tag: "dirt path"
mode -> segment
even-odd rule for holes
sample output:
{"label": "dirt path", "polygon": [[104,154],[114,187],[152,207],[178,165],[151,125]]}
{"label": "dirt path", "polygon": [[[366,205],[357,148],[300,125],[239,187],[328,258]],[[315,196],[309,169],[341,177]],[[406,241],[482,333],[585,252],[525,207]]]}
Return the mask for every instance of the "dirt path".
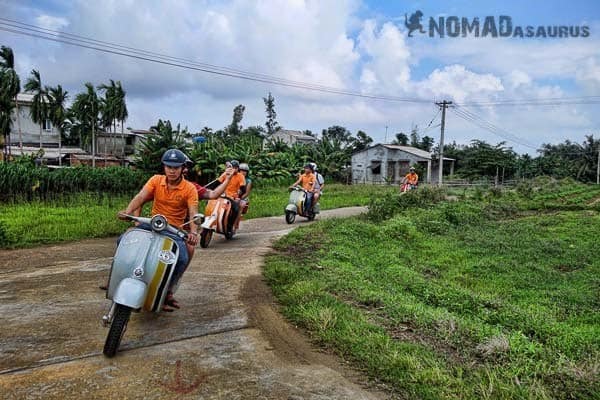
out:
{"label": "dirt path", "polygon": [[[4,399],[67,399],[71,398],[130,399],[192,398],[197,399],[371,399],[384,398],[385,394],[366,388],[360,375],[340,365],[338,359],[315,351],[303,336],[277,313],[269,289],[262,280],[261,266],[272,241],[291,230],[282,217],[251,220],[243,223],[238,236],[229,242],[217,235],[208,249],[199,249],[183,280],[178,296],[183,308],[176,312],[157,315],[134,314],[122,344],[122,352],[109,361],[100,354],[107,330],[101,326],[100,319],[109,303],[97,286],[105,280],[114,248],[114,239],[92,240],[33,249],[0,252],[0,397]],[[323,213],[323,217],[347,216],[361,212],[362,208],[346,208]],[[305,224],[297,221],[294,227]]]}

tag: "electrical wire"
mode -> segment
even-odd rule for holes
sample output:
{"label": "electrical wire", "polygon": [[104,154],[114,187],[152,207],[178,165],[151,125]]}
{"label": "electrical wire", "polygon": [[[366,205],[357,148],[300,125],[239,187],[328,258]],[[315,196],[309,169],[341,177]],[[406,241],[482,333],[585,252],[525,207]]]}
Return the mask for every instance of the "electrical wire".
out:
{"label": "electrical wire", "polygon": [[[66,32],[45,28],[0,16],[0,30],[16,34],[23,35],[121,56],[218,75],[299,89],[385,101],[412,103],[432,103],[431,99],[413,98],[366,93],[312,83],[292,80],[266,74],[258,73],[181,58],[111,42],[99,40]],[[600,104],[600,96],[580,96],[578,97],[559,97],[540,99],[512,99],[492,101],[474,101],[454,104],[460,106],[475,106],[482,107],[505,106],[554,106],[584,104]]]}
{"label": "electrical wire", "polygon": [[479,115],[459,106],[450,107],[454,114],[464,120],[480,127],[506,140],[522,146],[537,150],[537,147],[502,128],[498,127]]}
{"label": "electrical wire", "polygon": [[431,100],[415,98],[407,98],[377,94],[372,94],[352,91],[344,89],[285,79],[263,74],[259,74],[192,61],[137,49],[108,42],[99,41],[77,35],[67,34],[38,27],[30,28],[32,25],[15,22],[4,18],[0,17],[0,30],[13,33],[42,39],[103,52],[156,63],[213,74],[247,80],[295,88],[370,99],[397,102],[430,104]]}

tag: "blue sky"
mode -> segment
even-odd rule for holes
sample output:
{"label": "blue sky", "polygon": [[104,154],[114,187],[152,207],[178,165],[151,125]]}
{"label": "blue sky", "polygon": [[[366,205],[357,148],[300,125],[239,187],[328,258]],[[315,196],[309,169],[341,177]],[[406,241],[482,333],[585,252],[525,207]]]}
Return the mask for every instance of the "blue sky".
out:
{"label": "blue sky", "polygon": [[[422,128],[438,113],[433,100],[447,99],[460,102],[600,95],[600,1],[368,1],[352,0],[328,1],[276,0],[260,2],[191,0],[173,1],[26,1],[0,0],[3,16],[23,22],[202,62],[360,92],[432,99],[430,104],[386,102],[290,89],[262,83],[253,83],[124,58],[0,31],[0,43],[15,50],[18,70],[24,82],[31,68],[39,69],[46,84],[66,86],[73,98],[87,80],[97,85],[110,79],[121,80],[128,94],[130,116],[126,126],[146,128],[160,118],[178,122],[195,132],[206,126],[218,129],[229,124],[234,106],[245,104],[244,126],[264,124],[263,97],[270,91],[275,95],[279,121],[283,128],[318,131],[333,125],[342,125],[354,132],[361,129],[378,141],[384,141],[387,125],[389,139],[397,132],[408,132],[415,123]],[[535,148],[545,142],[582,141],[586,134],[600,135],[600,116],[595,105],[472,108],[473,112],[523,140],[507,142],[519,152],[535,153]],[[515,25],[590,25],[591,35],[586,38],[433,38],[418,34],[409,39],[403,21],[418,9],[424,13],[423,24],[432,16],[480,17],[510,15]],[[449,111],[446,138],[463,144],[477,138],[496,143],[505,139],[468,122]],[[424,132],[437,139],[438,130]],[[533,147],[522,146],[524,140]]]}

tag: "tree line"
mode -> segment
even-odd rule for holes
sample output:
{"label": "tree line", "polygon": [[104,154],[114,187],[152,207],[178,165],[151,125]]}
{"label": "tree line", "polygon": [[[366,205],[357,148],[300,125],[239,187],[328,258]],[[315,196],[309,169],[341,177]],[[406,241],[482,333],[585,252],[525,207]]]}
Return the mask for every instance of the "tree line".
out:
{"label": "tree line", "polygon": [[[359,130],[354,134],[341,125],[323,129],[319,137],[310,131],[302,131],[306,135],[315,137],[314,143],[289,145],[272,137],[283,127],[278,123],[274,96],[269,93],[263,98],[266,116],[264,126],[242,126],[245,106],[240,104],[233,108],[231,123],[221,129],[204,128],[195,134],[168,121],[160,120],[150,129],[151,133],[138,149],[135,162],[137,168],[147,172],[157,171],[160,166],[160,156],[166,149],[175,147],[184,150],[196,162],[193,171],[201,182],[213,179],[221,170],[226,160],[237,159],[250,164],[255,176],[260,179],[287,179],[296,174],[306,162],[316,162],[322,174],[339,181],[350,181],[350,161],[352,153],[367,148],[374,140],[366,133]],[[476,139],[467,144],[450,143],[444,146],[444,156],[456,159],[454,173],[458,177],[474,180],[484,177],[527,178],[544,175],[560,178],[570,177],[585,182],[595,182],[600,140],[588,135],[581,144],[567,140],[558,144],[542,144],[535,157],[527,154],[519,155],[504,142],[492,144]],[[117,135],[118,124],[122,135],[128,115],[125,91],[120,81],[113,81],[95,86],[89,82],[84,84],[84,90],[76,95],[70,107],[66,106],[70,94],[59,85],[52,87],[43,84],[40,72],[34,69],[23,85],[24,91],[33,95],[30,111],[32,120],[40,126],[40,148],[42,125],[47,118],[60,131],[61,142],[90,149],[92,132],[101,130]],[[3,45],[0,50],[0,129],[4,144],[9,143],[12,124],[11,113],[18,110],[17,95],[21,90],[21,80],[16,72],[13,50]],[[396,134],[391,144],[411,146],[437,154],[434,137],[421,134],[415,125],[408,134],[401,132]]]}
{"label": "tree line", "polygon": [[[10,137],[13,122],[11,118],[13,111],[19,112],[17,97],[21,90],[32,95],[30,114],[31,120],[39,126],[40,149],[42,146],[42,132],[44,121],[49,120],[59,133],[59,144],[78,145],[87,149],[91,144],[92,132],[102,130],[113,134],[117,134],[117,122],[121,127],[121,135],[124,131],[124,123],[128,117],[128,112],[125,98],[126,94],[120,81],[111,80],[106,84],[94,85],[88,82],[84,84],[85,90],[76,95],[70,107],[66,106],[70,95],[60,84],[55,86],[44,85],[39,70],[33,69],[23,85],[15,69],[15,61],[14,54],[11,48],[4,46],[0,46],[0,129],[3,140],[4,159],[8,160],[8,144],[15,139]],[[19,144],[22,145],[21,128],[17,127]]]}

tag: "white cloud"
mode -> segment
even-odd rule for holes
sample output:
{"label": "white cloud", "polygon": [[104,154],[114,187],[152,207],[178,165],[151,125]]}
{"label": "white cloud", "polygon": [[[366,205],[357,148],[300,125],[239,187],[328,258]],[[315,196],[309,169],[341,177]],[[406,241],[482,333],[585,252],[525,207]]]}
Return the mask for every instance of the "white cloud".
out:
{"label": "white cloud", "polygon": [[60,30],[66,28],[69,24],[68,20],[64,18],[60,17],[56,17],[42,14],[36,17],[35,21],[37,25],[43,28],[51,30]]}
{"label": "white cloud", "polygon": [[477,74],[468,70],[462,65],[451,65],[443,68],[434,70],[425,81],[419,83],[418,86],[427,92],[432,94],[436,98],[449,97],[460,103],[473,96],[480,98],[487,98],[491,94],[503,91],[504,88],[499,78],[491,74]]}

